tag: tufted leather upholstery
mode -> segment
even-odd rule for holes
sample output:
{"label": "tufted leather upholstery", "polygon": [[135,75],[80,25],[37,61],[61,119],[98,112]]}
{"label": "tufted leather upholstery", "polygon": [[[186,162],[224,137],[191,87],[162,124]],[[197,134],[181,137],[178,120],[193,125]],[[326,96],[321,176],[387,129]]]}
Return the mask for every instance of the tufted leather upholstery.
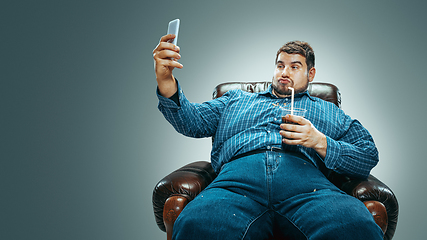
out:
{"label": "tufted leather upholstery", "polygon": [[[255,93],[265,91],[272,82],[229,82],[227,83],[223,83],[218,85],[215,89],[213,93],[213,99],[220,97],[226,92],[233,89],[240,89],[247,92]],[[315,83],[309,83],[308,91],[311,95],[333,103],[339,107],[341,107],[341,97],[340,93],[338,89],[335,85],[328,83],[319,83],[313,82]]]}
{"label": "tufted leather upholstery", "polygon": [[[167,232],[167,238],[171,239],[174,222],[187,203],[193,199],[207,186],[215,179],[216,175],[209,162],[205,161],[199,161],[187,165],[173,172],[158,182],[153,191],[153,205],[155,217],[158,225],[160,229]],[[351,179],[345,176],[333,172],[329,175],[328,179],[346,193],[355,197],[362,201],[374,217],[375,221],[381,228],[385,234],[384,239],[392,239],[397,225],[398,213],[398,202],[393,192],[383,183],[372,175],[365,180],[355,179]],[[310,95],[314,96],[333,103],[341,108],[341,96],[339,90],[335,85],[327,83],[310,83],[308,89]],[[232,82],[220,84],[216,87],[213,93],[213,98],[221,97],[227,91],[233,89],[239,89],[250,92],[258,92],[265,91],[272,82]]]}

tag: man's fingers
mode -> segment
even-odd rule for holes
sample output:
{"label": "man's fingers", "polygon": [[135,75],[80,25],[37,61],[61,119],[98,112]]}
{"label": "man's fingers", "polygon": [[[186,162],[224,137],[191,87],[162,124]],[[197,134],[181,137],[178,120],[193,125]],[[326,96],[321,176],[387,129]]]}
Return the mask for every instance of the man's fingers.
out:
{"label": "man's fingers", "polygon": [[180,63],[174,60],[168,59],[161,59],[157,61],[157,65],[159,66],[168,67],[177,68],[181,68],[179,69],[183,68],[183,65]]}
{"label": "man's fingers", "polygon": [[285,120],[289,122],[296,123],[300,124],[300,125],[304,124],[304,122],[306,119],[304,117],[292,115],[289,114],[285,116]]}
{"label": "man's fingers", "polygon": [[169,67],[180,68],[184,67],[180,63],[175,60],[177,60],[181,58],[180,54],[177,53],[172,51],[166,50],[158,52],[157,51],[154,55],[154,58],[157,66],[162,66]]}
{"label": "man's fingers", "polygon": [[180,52],[180,48],[177,46],[171,43],[165,42],[161,42],[160,44],[159,42],[158,49],[159,51],[166,50],[170,50],[178,53]]}
{"label": "man's fingers", "polygon": [[164,51],[170,51],[178,53],[180,52],[180,48],[177,46],[171,43],[160,42],[153,51],[153,56]]}
{"label": "man's fingers", "polygon": [[170,34],[162,37],[161,38],[158,45],[156,47],[153,51],[153,53],[156,51],[161,51],[167,49],[177,52],[181,51],[179,50],[181,49],[177,46],[171,43],[171,42],[175,37],[175,35],[171,34]]}
{"label": "man's fingers", "polygon": [[160,42],[164,42],[173,41],[174,38],[175,40],[176,35],[174,34],[169,34],[165,35],[160,38]]}
{"label": "man's fingers", "polygon": [[301,125],[290,123],[282,123],[280,126],[281,129],[288,131],[296,132],[298,131],[302,131],[301,127],[302,127]]}
{"label": "man's fingers", "polygon": [[306,140],[304,136],[304,134],[292,132],[288,132],[284,131],[283,135],[281,132],[282,138],[283,136],[282,141],[283,143],[289,145],[299,145],[304,146],[307,141]]}
{"label": "man's fingers", "polygon": [[282,138],[282,142],[287,145],[301,145],[301,141],[300,140],[296,140],[292,139]]}
{"label": "man's fingers", "polygon": [[169,50],[164,50],[162,51],[158,51],[153,53],[153,57],[155,60],[162,59],[169,59],[174,58],[176,60],[181,58],[181,55],[179,53]]}
{"label": "man's fingers", "polygon": [[280,135],[285,138],[288,139],[302,139],[304,136],[304,134],[298,132],[284,131],[280,131]]}

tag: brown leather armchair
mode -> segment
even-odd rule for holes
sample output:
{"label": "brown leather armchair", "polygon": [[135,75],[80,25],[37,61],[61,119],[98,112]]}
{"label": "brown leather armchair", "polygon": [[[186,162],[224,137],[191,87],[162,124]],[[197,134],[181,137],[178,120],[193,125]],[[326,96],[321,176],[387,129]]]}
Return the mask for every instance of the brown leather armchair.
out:
{"label": "brown leather armchair", "polygon": [[[215,179],[216,175],[210,163],[206,161],[199,161],[187,165],[173,172],[158,182],[153,191],[153,205],[155,217],[158,225],[160,229],[167,232],[167,240],[172,238],[173,225],[176,219],[188,202],[195,198],[199,193]],[[384,232],[384,239],[392,239],[397,225],[398,213],[398,203],[393,191],[371,174],[366,180],[352,179],[334,172],[328,176],[329,180],[346,193],[355,197],[362,201],[372,214],[376,222]],[[308,90],[311,95],[333,103],[341,108],[341,96],[337,87],[328,83],[310,83]],[[220,84],[216,87],[213,95],[213,99],[219,97],[229,90],[234,89],[239,89],[249,92],[260,92],[266,90],[271,82],[232,82]]]}

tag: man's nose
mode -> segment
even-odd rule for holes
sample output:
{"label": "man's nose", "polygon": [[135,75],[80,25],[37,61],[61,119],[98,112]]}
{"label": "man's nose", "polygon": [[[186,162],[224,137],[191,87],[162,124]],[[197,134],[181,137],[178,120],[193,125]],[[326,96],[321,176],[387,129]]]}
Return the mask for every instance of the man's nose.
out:
{"label": "man's nose", "polygon": [[290,67],[284,67],[282,72],[282,76],[285,77],[285,76],[289,76],[289,71],[290,73],[289,68]]}

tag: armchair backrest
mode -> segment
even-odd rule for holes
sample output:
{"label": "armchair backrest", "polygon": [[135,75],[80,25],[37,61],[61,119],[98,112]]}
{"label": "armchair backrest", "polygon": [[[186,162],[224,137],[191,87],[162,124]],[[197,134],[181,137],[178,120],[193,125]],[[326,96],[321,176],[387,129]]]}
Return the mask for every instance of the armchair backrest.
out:
{"label": "armchair backrest", "polygon": [[[230,90],[236,89],[240,89],[244,91],[255,93],[265,91],[271,83],[269,80],[264,82],[230,82],[219,84],[215,89],[213,93],[213,99],[220,97],[226,92]],[[339,89],[334,85],[329,83],[311,82],[308,87],[308,91],[311,96],[317,97],[330,102],[334,103],[336,106],[341,107],[341,95]]]}

